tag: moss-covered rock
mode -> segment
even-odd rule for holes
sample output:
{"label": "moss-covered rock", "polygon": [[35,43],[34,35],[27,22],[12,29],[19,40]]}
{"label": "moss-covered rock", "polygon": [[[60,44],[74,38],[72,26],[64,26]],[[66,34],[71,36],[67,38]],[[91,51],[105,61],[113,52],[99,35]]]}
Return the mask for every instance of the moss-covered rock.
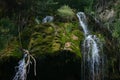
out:
{"label": "moss-covered rock", "polygon": [[[50,23],[48,24],[41,24],[30,27],[25,27],[25,28],[21,33],[21,42],[22,44],[20,46],[20,42],[18,38],[16,40],[16,38],[10,41],[8,46],[0,52],[0,76],[1,80],[11,80],[13,77],[15,73],[15,71],[14,67],[18,65],[17,63],[22,57],[23,53],[21,52],[19,48],[21,48],[28,49],[33,56],[35,57],[37,64],[37,75],[35,78],[32,74],[32,72],[31,70],[29,75],[28,73],[28,79],[30,80],[34,78],[42,79],[47,80],[48,78],[55,80],[58,78],[55,76],[61,77],[62,80],[66,78],[66,77],[69,78],[70,77],[69,74],[71,72],[70,76],[71,75],[75,77],[73,78],[77,78],[75,76],[79,74],[80,70],[81,54],[81,50],[80,43],[82,42],[83,38],[83,33],[79,30],[78,29],[78,24],[76,23]],[[64,70],[63,72],[59,72],[62,70]],[[50,73],[51,75],[47,75]],[[33,67],[32,64],[31,67]],[[9,68],[6,67],[9,66]],[[5,72],[4,73],[4,74],[1,73]],[[77,76],[80,77],[80,76],[81,75]],[[73,70],[71,69],[74,68]],[[11,75],[8,74],[10,73]],[[46,78],[44,77],[47,76]],[[56,70],[60,70],[58,71]],[[52,72],[53,74],[51,74]],[[7,70],[8,69],[10,70]],[[39,76],[40,75],[42,76]],[[67,76],[64,76],[65,75]],[[51,77],[52,75],[52,78]]]}
{"label": "moss-covered rock", "polygon": [[51,54],[57,51],[68,50],[69,50],[75,53],[79,56],[81,56],[80,49],[80,43],[83,39],[83,35],[81,31],[79,30],[78,29],[78,25],[75,24],[77,23],[55,23],[57,24],[53,23],[49,23],[49,24],[40,25],[36,25],[33,30],[34,30],[31,36],[29,44],[29,48],[31,52],[32,53],[36,55],[36,54],[40,55],[41,54]]}
{"label": "moss-covered rock", "polygon": [[9,43],[9,44],[6,48],[1,51],[0,52],[0,60],[3,60],[1,59],[6,58],[7,61],[7,58],[12,57],[16,58],[20,58],[22,56],[21,52],[20,54],[19,45],[16,39],[14,39],[10,42]]}
{"label": "moss-covered rock", "polygon": [[[58,51],[68,50],[74,53],[78,56],[81,57],[81,48],[80,44],[83,40],[83,34],[78,28],[79,24],[77,23],[47,23],[45,24],[41,24],[30,27],[25,27],[25,29],[21,32],[21,36],[22,48],[28,49],[32,55],[36,56],[47,55],[55,55],[58,53],[54,53]],[[2,51],[1,52],[1,57],[9,56],[13,56],[17,58],[17,57],[21,57],[20,53],[21,54],[22,54],[19,49],[21,47],[19,43],[20,43],[19,40],[15,40],[11,41],[9,46],[7,47]]]}

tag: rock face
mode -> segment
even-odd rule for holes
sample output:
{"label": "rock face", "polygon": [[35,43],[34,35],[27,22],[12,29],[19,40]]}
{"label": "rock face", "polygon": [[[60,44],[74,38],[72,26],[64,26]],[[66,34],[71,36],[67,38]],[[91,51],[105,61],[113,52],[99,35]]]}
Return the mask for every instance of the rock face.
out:
{"label": "rock face", "polygon": [[111,10],[106,10],[99,15],[102,21],[109,21],[113,20],[113,19],[115,16],[115,12],[112,8]]}
{"label": "rock face", "polygon": [[59,23],[55,24],[51,23],[50,24],[36,25],[33,30],[33,33],[31,34],[30,43],[29,41],[29,46],[31,53],[36,54],[34,55],[39,54],[51,54],[57,51],[67,50],[71,50],[70,51],[75,53],[76,55],[81,56],[80,50],[80,46],[79,46],[81,41],[83,40],[83,36],[82,32],[78,29],[78,25],[74,25],[73,23]]}
{"label": "rock face", "polygon": [[[80,70],[81,48],[81,44],[83,40],[83,33],[79,30],[78,26],[80,25],[77,23],[48,23],[44,24],[41,24],[30,27],[27,27],[23,30],[21,34],[22,46],[24,49],[28,49],[32,55],[36,58],[37,64],[37,74],[40,74],[35,77],[32,75],[32,71],[31,70],[29,75],[28,73],[28,80],[33,80],[33,77],[35,80],[39,79],[46,80],[50,79],[55,80],[59,80],[58,77],[61,80],[69,79],[71,75],[75,80],[77,80],[76,77],[77,76],[78,76],[80,80]],[[1,80],[10,80],[14,77],[15,73],[15,69],[14,67],[18,65],[19,64],[17,64],[20,59],[22,55],[22,53],[19,49],[19,43],[17,39],[13,39],[7,48],[1,51],[0,53],[0,76]],[[8,71],[7,68],[7,66],[9,66],[9,69]],[[12,72],[10,74],[12,75],[9,75],[9,71]],[[2,75],[1,73],[5,72]],[[11,63],[11,66],[8,65],[10,65]]]}

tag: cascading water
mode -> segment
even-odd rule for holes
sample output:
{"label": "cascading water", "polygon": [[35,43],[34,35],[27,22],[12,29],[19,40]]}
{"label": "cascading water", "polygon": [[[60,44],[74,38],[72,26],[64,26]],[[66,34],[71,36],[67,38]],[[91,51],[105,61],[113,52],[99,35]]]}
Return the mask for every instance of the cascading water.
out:
{"label": "cascading water", "polygon": [[79,20],[79,22],[83,29],[85,35],[86,37],[89,33],[87,27],[87,22],[85,14],[83,12],[79,12],[78,11],[77,16]]}
{"label": "cascading water", "polygon": [[34,57],[30,54],[28,50],[23,49],[24,53],[23,59],[19,61],[19,66],[17,66],[18,71],[16,73],[14,78],[12,79],[15,80],[26,80],[27,78],[27,72],[28,74],[30,67],[31,62],[32,63],[30,59],[32,59],[34,62],[34,74],[36,77],[36,61]]}
{"label": "cascading water", "polygon": [[27,56],[27,54],[25,54],[22,60],[19,61],[19,66],[17,67],[18,69],[18,71],[13,79],[14,80],[26,80],[27,76],[27,73],[26,70],[27,72],[26,68],[25,64],[26,64],[25,60]]}
{"label": "cascading water", "polygon": [[96,35],[91,35],[88,30],[87,27],[87,22],[85,14],[83,12],[79,12],[78,11],[77,16],[79,20],[79,22],[81,26],[82,27],[84,32],[85,38],[83,46],[83,50],[82,61],[82,70],[81,68],[82,72],[81,70],[82,74],[81,72],[82,76],[82,80],[102,80],[103,78],[103,71],[102,67],[103,63],[102,65],[103,60],[102,57],[103,59],[102,54],[103,54],[102,51],[102,44],[99,39],[99,38],[96,37]]}

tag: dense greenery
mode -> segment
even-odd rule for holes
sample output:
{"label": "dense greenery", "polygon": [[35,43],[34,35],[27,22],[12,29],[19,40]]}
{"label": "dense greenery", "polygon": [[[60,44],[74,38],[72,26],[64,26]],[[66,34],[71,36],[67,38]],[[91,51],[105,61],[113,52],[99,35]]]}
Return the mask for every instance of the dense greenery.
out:
{"label": "dense greenery", "polygon": [[63,19],[72,20],[75,15],[75,14],[72,9],[68,6],[65,5],[63,6],[59,9],[57,10],[59,17],[60,15]]}
{"label": "dense greenery", "polygon": [[[9,62],[10,58],[17,60],[21,57],[21,53],[20,48],[28,49],[31,53],[33,55],[39,60],[39,58],[43,60],[44,65],[46,66],[47,64],[44,59],[49,62],[50,65],[56,67],[56,64],[59,68],[64,65],[69,64],[70,61],[72,61],[72,65],[73,67],[74,61],[79,61],[74,64],[80,64],[82,49],[83,37],[83,33],[81,28],[79,28],[78,20],[75,14],[79,11],[83,11],[86,13],[88,22],[89,24],[89,28],[91,31],[91,33],[95,34],[100,38],[102,42],[104,47],[103,48],[104,53],[107,57],[106,65],[108,69],[107,74],[105,75],[108,79],[109,80],[119,80],[120,78],[120,58],[119,60],[120,54],[120,0],[0,0],[0,67],[5,65],[9,66],[8,65],[3,63]],[[54,18],[53,22],[52,23],[48,23],[42,24],[42,19],[46,16],[53,16]],[[51,58],[57,60],[59,60],[55,62],[53,60],[52,62],[47,60],[51,60]],[[36,24],[35,19],[39,20],[40,24]],[[1,72],[0,70],[0,78],[1,76],[3,71]],[[60,60],[57,59],[58,56]],[[15,62],[14,60],[11,62]],[[6,79],[1,79],[4,80]]]}
{"label": "dense greenery", "polygon": [[1,47],[0,45],[0,50],[4,48],[5,46],[9,44],[9,42],[11,39],[12,37],[13,39],[13,35],[14,37],[17,33],[17,27],[13,24],[15,23],[11,22],[8,18],[4,18],[0,20],[0,41]]}

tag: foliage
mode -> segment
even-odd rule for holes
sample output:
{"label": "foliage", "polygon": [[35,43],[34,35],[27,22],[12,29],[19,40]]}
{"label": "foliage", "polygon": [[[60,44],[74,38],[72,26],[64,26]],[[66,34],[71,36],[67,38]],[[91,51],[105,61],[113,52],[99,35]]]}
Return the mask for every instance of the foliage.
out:
{"label": "foliage", "polygon": [[120,20],[117,20],[114,24],[114,28],[112,36],[119,39],[120,41]]}
{"label": "foliage", "polygon": [[61,18],[72,19],[73,18],[75,14],[71,8],[69,6],[65,5],[63,6],[57,10],[59,16],[63,17]]}
{"label": "foliage", "polygon": [[85,7],[85,12],[89,13],[93,13],[93,8],[94,0],[88,0],[89,3],[88,6]]}
{"label": "foliage", "polygon": [[1,44],[0,48],[1,50],[4,46],[5,48],[5,46],[14,35],[16,35],[16,28],[14,24],[7,18],[2,18],[0,21],[0,44]]}
{"label": "foliage", "polygon": [[5,48],[0,51],[0,58],[4,57],[2,58],[7,57],[13,56],[11,57],[21,58],[22,55],[18,47],[19,47],[18,41],[16,39],[12,39],[9,44],[9,45],[5,47]]}
{"label": "foliage", "polygon": [[33,14],[45,16],[48,15],[52,15],[53,11],[54,13],[55,6],[57,3],[52,0],[35,0],[33,3],[32,7],[32,11],[35,13]]}
{"label": "foliage", "polygon": [[87,7],[88,9],[91,4],[91,0],[54,0],[59,3],[58,4],[59,7],[63,5],[67,5],[74,9],[78,10],[79,11],[85,11],[83,10]]}
{"label": "foliage", "polygon": [[[77,56],[81,57],[81,50],[80,43],[82,42],[83,38],[83,33],[76,28],[78,28],[76,23],[63,23],[65,24],[61,24],[61,28],[62,26],[61,30],[62,29],[60,33],[60,38],[59,38],[62,48],[66,50],[70,50],[70,51],[75,53]],[[68,47],[67,45],[68,43]]]}

